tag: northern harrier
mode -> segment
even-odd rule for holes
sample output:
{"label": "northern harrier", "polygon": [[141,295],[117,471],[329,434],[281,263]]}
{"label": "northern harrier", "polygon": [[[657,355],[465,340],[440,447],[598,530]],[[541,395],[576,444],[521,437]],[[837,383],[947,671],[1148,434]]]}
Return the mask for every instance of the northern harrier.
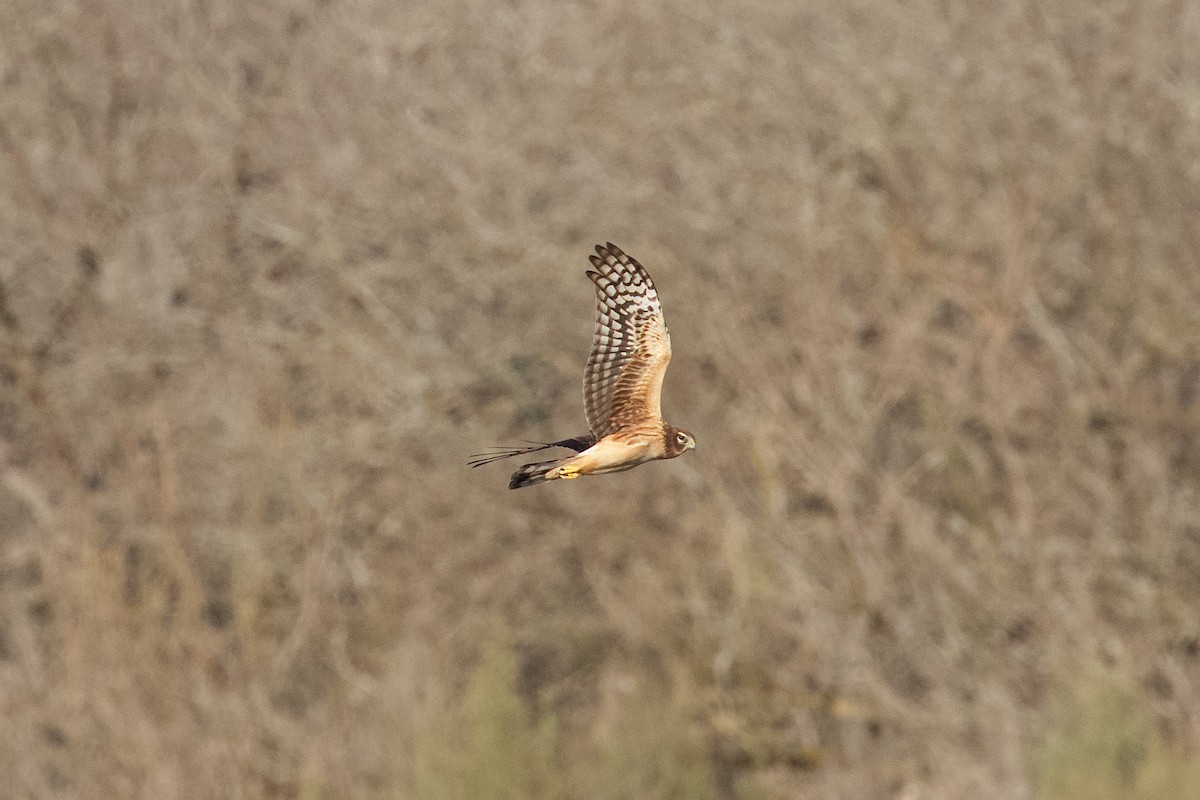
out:
{"label": "northern harrier", "polygon": [[591,433],[573,438],[521,448],[497,448],[494,453],[476,455],[470,463],[473,468],[502,459],[559,447],[576,451],[573,457],[523,465],[511,476],[510,490],[553,480],[628,470],[646,461],[673,458],[696,446],[694,435],[663,421],[660,404],[663,379],[671,354],[670,339],[655,286],[643,267],[612,244],[596,247],[596,255],[588,256],[595,269],[586,273],[595,285],[597,301],[596,325],[591,352],[586,364],[583,389],[585,413]]}

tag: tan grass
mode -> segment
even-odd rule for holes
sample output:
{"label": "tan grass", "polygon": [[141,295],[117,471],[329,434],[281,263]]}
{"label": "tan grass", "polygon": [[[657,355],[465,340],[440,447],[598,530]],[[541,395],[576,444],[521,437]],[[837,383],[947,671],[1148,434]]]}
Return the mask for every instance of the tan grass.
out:
{"label": "tan grass", "polygon": [[[14,3],[0,6],[0,707],[0,796],[79,798],[419,798],[469,779],[542,797],[959,798],[1067,797],[1078,762],[1052,701],[1097,669],[1124,687],[1164,787],[1186,780],[1200,737],[1200,6],[1189,2],[749,3],[347,2]],[[668,419],[698,433],[697,453],[618,476],[510,494],[504,469],[466,470],[465,457],[487,443],[581,433],[579,382],[591,327],[585,255],[610,239],[646,263],[664,296],[676,351],[664,394]],[[1058,752],[1067,784],[1039,782]]]}

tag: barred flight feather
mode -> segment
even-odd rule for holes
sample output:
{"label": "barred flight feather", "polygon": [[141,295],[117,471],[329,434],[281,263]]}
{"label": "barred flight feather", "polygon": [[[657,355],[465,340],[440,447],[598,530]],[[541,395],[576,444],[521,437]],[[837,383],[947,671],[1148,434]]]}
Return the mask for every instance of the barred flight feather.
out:
{"label": "barred flight feather", "polygon": [[593,435],[600,438],[637,419],[661,419],[660,403],[662,379],[671,354],[669,337],[657,291],[649,275],[637,261],[610,243],[596,248],[597,254],[589,257],[594,269],[586,273],[596,286],[596,323],[592,350],[585,369],[584,390],[585,415]]}

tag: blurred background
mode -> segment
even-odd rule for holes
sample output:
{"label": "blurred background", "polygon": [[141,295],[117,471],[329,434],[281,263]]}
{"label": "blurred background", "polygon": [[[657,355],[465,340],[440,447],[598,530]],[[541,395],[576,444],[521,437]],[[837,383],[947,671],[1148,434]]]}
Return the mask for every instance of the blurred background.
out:
{"label": "blurred background", "polygon": [[[776,798],[1196,798],[1200,793],[1200,3],[1140,0],[1038,2],[626,2],[314,0],[8,3],[0,6],[0,717],[0,797],[770,800]],[[593,324],[587,253],[609,239],[642,261],[657,281],[675,343],[663,411],[699,437],[697,452],[625,474],[508,492],[511,463],[471,471],[466,457],[488,445],[583,433],[581,378]]]}

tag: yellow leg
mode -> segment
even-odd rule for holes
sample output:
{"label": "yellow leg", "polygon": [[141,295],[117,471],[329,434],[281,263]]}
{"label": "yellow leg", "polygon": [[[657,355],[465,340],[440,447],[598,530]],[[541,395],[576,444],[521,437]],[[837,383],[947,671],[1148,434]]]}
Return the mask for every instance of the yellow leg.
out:
{"label": "yellow leg", "polygon": [[580,476],[579,467],[575,465],[568,464],[558,468],[558,476],[560,479],[567,480],[574,479]]}

